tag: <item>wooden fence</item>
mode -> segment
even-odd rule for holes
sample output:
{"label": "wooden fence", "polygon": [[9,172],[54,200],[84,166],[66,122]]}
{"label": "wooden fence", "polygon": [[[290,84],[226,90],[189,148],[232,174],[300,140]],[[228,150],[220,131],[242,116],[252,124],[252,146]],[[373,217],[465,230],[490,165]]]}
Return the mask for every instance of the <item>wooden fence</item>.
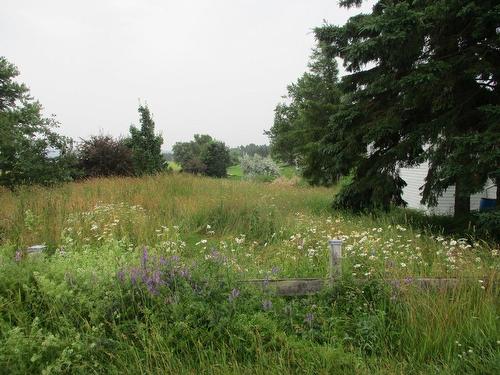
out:
{"label": "wooden fence", "polygon": [[[342,240],[335,239],[329,241],[329,278],[305,278],[283,279],[259,279],[243,280],[242,283],[247,283],[263,289],[268,290],[278,295],[285,296],[301,296],[315,294],[321,291],[326,287],[331,286],[342,277]],[[398,289],[411,285],[423,289],[443,289],[456,288],[460,283],[477,282],[477,278],[439,278],[417,277],[409,277],[404,279],[383,279],[392,287]],[[489,280],[485,276],[482,280],[485,287],[498,287],[498,280]]]}

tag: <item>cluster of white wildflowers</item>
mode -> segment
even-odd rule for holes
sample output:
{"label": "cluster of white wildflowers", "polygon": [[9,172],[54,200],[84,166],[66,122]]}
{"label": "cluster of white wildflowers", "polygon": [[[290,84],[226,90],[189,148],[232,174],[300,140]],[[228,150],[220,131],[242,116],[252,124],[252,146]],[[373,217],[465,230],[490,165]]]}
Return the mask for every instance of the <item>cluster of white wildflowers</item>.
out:
{"label": "cluster of white wildflowers", "polygon": [[[339,216],[325,217],[296,213],[290,225],[277,230],[271,237],[258,242],[244,233],[236,235],[224,235],[215,231],[211,224],[206,224],[202,231],[202,237],[187,251],[189,246],[183,241],[180,227],[163,225],[155,230],[156,240],[149,244],[160,254],[190,256],[197,258],[218,261],[238,271],[256,275],[268,275],[271,269],[280,268],[280,277],[324,277],[328,272],[328,239],[343,239],[343,270],[355,277],[381,277],[448,276],[467,275],[477,277],[480,281],[494,270],[500,270],[499,250],[485,243],[463,238],[456,239],[423,234],[403,225],[380,225],[369,227],[371,221]],[[63,246],[67,249],[74,245],[104,243],[108,241],[125,241],[137,224],[146,222],[146,214],[143,207],[121,204],[99,204],[89,211],[71,215],[66,222],[62,236]],[[128,244],[131,249],[136,245]]]}
{"label": "cluster of white wildflowers", "polygon": [[[125,233],[138,222],[144,221],[145,215],[145,211],[140,205],[130,205],[123,203],[116,203],[106,204],[98,203],[91,210],[71,214],[66,220],[61,235],[62,246],[67,248],[78,245],[82,245],[94,243],[104,243],[119,238],[125,237]],[[117,232],[121,232],[120,236]]]}
{"label": "cluster of white wildflowers", "polygon": [[306,272],[320,276],[325,272],[328,256],[327,240],[334,238],[343,240],[344,269],[356,277],[391,276],[409,277],[414,276],[453,276],[461,274],[468,275],[487,275],[494,269],[500,270],[499,253],[498,249],[491,249],[485,244],[462,238],[456,239],[424,235],[402,225],[389,225],[366,228],[366,221],[357,222],[356,219],[345,219],[340,216],[323,219],[299,213],[295,215],[296,225],[294,233],[280,243],[273,246],[275,252],[274,263],[284,264],[288,262],[296,267],[303,267]]}
{"label": "cluster of white wildflowers", "polygon": [[492,268],[498,268],[499,263],[497,259],[485,261],[488,251],[486,247],[477,242],[472,242],[464,238],[456,239],[446,239],[441,236],[434,237],[430,236],[424,236],[400,225],[393,226],[389,225],[385,227],[374,227],[369,230],[354,230],[347,234],[335,233],[345,240],[346,245],[344,255],[353,265],[353,276],[380,274],[419,275],[438,275],[442,276],[453,275],[467,272],[488,274]]}
{"label": "cluster of white wildflowers", "polygon": [[159,229],[156,230],[156,234],[159,240],[159,243],[157,243],[156,248],[162,252],[162,253],[174,255],[180,255],[186,247],[186,243],[182,240],[179,226],[174,226],[170,227],[162,225]]}
{"label": "cluster of white wildflowers", "polygon": [[416,244],[415,240],[403,234],[407,229],[399,225],[394,228],[390,226],[388,228],[374,227],[369,230],[359,231],[355,230],[342,237],[346,242],[344,255],[353,265],[353,276],[371,276],[371,275],[399,270],[404,273],[415,272],[429,266],[422,254],[421,247]]}

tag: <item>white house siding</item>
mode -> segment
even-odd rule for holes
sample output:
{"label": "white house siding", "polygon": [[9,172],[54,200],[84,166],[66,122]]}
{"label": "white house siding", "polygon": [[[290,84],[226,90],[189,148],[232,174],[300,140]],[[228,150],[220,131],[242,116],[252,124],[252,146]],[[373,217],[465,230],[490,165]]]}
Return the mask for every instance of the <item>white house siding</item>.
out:
{"label": "white house siding", "polygon": [[424,185],[425,180],[428,170],[428,164],[427,162],[412,168],[400,168],[400,177],[408,184],[403,190],[402,198],[408,203],[408,207],[427,211],[427,207],[420,203],[421,198],[421,194],[420,187]]}
{"label": "white house siding", "polygon": [[[439,197],[437,206],[433,207],[429,207],[420,203],[421,197],[421,192],[420,187],[424,185],[425,179],[428,172],[428,163],[426,162],[412,168],[400,168],[400,176],[408,184],[403,190],[402,198],[408,203],[408,207],[421,210],[431,214],[448,215],[453,215],[454,211],[454,201],[455,187],[451,186]],[[494,187],[471,196],[470,205],[471,210],[479,210],[480,198],[495,198],[496,194],[496,187]],[[488,187],[492,185],[492,181],[488,181],[485,187]]]}

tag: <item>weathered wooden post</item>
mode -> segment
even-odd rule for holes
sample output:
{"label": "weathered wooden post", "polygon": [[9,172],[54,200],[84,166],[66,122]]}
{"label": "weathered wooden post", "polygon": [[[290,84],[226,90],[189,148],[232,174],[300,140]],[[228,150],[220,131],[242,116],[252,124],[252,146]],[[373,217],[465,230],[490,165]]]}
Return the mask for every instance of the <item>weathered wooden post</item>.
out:
{"label": "weathered wooden post", "polygon": [[334,280],[340,277],[342,273],[342,245],[343,241],[338,239],[328,240],[330,249],[330,261],[329,265],[330,277],[330,284],[334,285],[333,284]]}

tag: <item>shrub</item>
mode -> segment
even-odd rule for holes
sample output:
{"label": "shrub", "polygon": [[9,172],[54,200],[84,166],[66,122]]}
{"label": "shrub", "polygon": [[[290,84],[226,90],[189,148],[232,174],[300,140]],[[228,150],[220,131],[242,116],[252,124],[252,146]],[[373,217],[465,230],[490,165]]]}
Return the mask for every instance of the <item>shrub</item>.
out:
{"label": "shrub", "polygon": [[116,140],[110,136],[98,135],[82,142],[79,148],[79,165],[86,177],[128,176],[134,174],[134,167],[132,155],[132,151],[126,146],[122,140]]}
{"label": "shrub", "polygon": [[474,215],[477,221],[477,228],[480,233],[485,235],[489,235],[495,240],[500,242],[500,209],[497,209],[483,212],[479,212]]}
{"label": "shrub", "polygon": [[280,173],[278,165],[270,158],[264,158],[257,154],[253,156],[244,155],[241,161],[241,166],[244,174],[250,177],[262,176],[275,177],[279,177]]}

